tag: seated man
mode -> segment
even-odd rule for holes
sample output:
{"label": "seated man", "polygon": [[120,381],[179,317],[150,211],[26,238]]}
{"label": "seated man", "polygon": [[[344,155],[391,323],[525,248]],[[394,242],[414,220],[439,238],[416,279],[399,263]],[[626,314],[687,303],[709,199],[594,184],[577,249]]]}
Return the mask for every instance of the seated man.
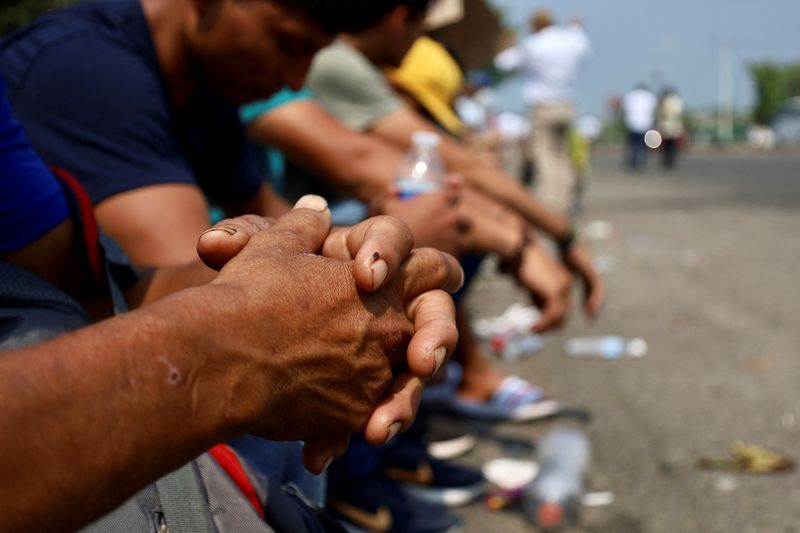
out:
{"label": "seated man", "polygon": [[[161,267],[184,264],[196,258],[194,239],[210,225],[205,197],[225,207],[228,215],[247,213],[278,216],[290,207],[263,183],[263,175],[252,166],[239,119],[236,105],[267,96],[284,86],[299,87],[315,52],[333,39],[336,32],[368,25],[385,7],[380,3],[365,3],[356,10],[352,3],[283,0],[178,2],[171,0],[107,0],[80,4],[42,18],[0,43],[0,70],[8,78],[10,99],[33,144],[46,160],[75,174],[89,192],[100,225],[136,264]],[[377,281],[387,274],[387,262],[380,257],[369,264]],[[456,227],[456,217],[444,212],[444,226]]]}
{"label": "seated man", "polygon": [[313,54],[339,31],[355,23],[333,3],[282,0],[185,2],[166,0],[107,0],[81,4],[44,16],[22,30],[6,37],[0,45],[0,71],[8,82],[9,99],[32,144],[46,161],[64,168],[80,179],[95,205],[98,222],[136,263],[156,266],[181,264],[196,256],[192,241],[209,226],[205,196],[225,207],[228,215],[247,213],[281,215],[290,207],[266,187],[244,144],[236,105],[267,96],[285,85],[300,87]]}
{"label": "seated man", "polygon": [[[228,220],[201,236],[197,249],[208,264],[223,269],[219,275],[200,264],[160,271],[129,290],[129,299],[151,303],[130,313],[87,326],[90,316],[102,318],[109,302],[101,286],[115,277],[105,278],[90,212],[73,221],[56,180],[35,157],[8,112],[0,87],[0,221],[19,225],[0,239],[0,344],[35,344],[0,353],[0,434],[15,436],[0,449],[1,498],[9,512],[5,525],[12,530],[75,529],[102,515],[149,483],[221,441],[249,430],[277,439],[302,439],[307,443],[306,465],[317,472],[345,447],[349,434],[363,429],[368,442],[384,444],[411,422],[421,383],[439,368],[456,341],[451,301],[439,288],[456,290],[463,276],[451,257],[429,249],[409,253],[412,244],[408,230],[394,219],[371,219],[360,226],[331,233],[327,203],[319,197],[302,198],[290,214],[274,222],[255,217]],[[376,254],[386,262],[386,275],[376,280],[371,269]],[[391,366],[400,364],[407,344],[409,372],[392,376]],[[44,335],[79,330],[38,345]],[[115,306],[126,304],[115,296]]]}

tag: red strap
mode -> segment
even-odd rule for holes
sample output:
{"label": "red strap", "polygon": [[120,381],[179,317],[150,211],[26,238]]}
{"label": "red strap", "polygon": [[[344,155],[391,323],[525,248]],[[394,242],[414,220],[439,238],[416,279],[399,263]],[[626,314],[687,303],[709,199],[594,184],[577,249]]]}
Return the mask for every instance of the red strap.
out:
{"label": "red strap", "polygon": [[99,246],[99,235],[98,226],[94,215],[92,202],[88,194],[80,183],[74,176],[64,169],[51,165],[50,169],[71,192],[77,207],[83,234],[83,239],[89,264],[96,279],[105,280],[105,272]]}
{"label": "red strap", "polygon": [[266,516],[256,491],[240,462],[235,452],[225,445],[218,445],[210,449],[209,453],[226,472],[242,493],[249,501],[255,510],[262,519]]}

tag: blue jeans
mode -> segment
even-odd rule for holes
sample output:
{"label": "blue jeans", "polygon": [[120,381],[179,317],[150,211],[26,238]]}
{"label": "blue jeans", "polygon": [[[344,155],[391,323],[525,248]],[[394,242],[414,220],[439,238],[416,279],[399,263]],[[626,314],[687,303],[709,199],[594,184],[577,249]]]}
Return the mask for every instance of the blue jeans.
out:
{"label": "blue jeans", "polygon": [[246,435],[233,440],[228,443],[247,461],[249,465],[259,473],[265,475],[270,482],[282,486],[289,483],[296,485],[303,493],[305,497],[324,507],[326,497],[326,485],[325,472],[319,476],[313,475],[304,468],[302,461],[302,442],[281,442],[271,441],[250,435]]}
{"label": "blue jeans", "polygon": [[645,143],[645,132],[640,132],[628,131],[627,142],[627,165],[629,169],[636,170],[645,166],[648,148]]}

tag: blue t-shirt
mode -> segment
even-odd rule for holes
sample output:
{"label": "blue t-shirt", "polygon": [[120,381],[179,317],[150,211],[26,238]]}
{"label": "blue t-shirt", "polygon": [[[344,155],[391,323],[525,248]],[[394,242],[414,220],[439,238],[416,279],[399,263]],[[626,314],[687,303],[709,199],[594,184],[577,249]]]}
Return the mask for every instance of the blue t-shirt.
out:
{"label": "blue t-shirt", "polygon": [[8,83],[9,99],[33,146],[46,161],[70,171],[81,181],[95,203],[116,194],[140,187],[165,183],[198,184],[210,199],[222,204],[237,204],[247,201],[257,193],[262,180],[255,158],[249,153],[236,109],[203,83],[179,110],[171,105],[146,19],[138,0],[106,0],[80,4],[48,15],[5,38],[0,44],[0,72]]}
{"label": "blue t-shirt", "polygon": [[34,241],[53,228],[67,217],[69,212],[64,194],[54,175],[50,172],[28,143],[19,124],[12,115],[10,107],[4,95],[5,89],[3,81],[0,77],[0,226],[7,229],[0,234],[0,252],[8,252],[16,250]]}

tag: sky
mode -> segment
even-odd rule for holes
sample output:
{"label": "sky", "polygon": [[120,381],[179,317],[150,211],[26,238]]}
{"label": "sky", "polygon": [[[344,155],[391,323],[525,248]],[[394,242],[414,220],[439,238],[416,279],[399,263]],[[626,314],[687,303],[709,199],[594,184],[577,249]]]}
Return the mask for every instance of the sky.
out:
{"label": "sky", "polygon": [[[690,108],[709,109],[716,105],[719,92],[720,48],[726,46],[732,49],[734,102],[738,109],[748,109],[754,102],[755,93],[747,71],[747,64],[765,60],[783,62],[800,60],[800,0],[554,0],[549,3],[524,0],[489,0],[490,4],[503,8],[509,25],[527,32],[527,21],[532,11],[544,7],[550,9],[559,23],[576,16],[582,20],[593,47],[593,56],[582,66],[578,76],[576,105],[578,112],[606,116],[609,96],[622,93],[643,80],[656,89],[667,83],[677,88]],[[500,91],[501,97],[511,109],[519,106],[518,86],[513,83]]]}

